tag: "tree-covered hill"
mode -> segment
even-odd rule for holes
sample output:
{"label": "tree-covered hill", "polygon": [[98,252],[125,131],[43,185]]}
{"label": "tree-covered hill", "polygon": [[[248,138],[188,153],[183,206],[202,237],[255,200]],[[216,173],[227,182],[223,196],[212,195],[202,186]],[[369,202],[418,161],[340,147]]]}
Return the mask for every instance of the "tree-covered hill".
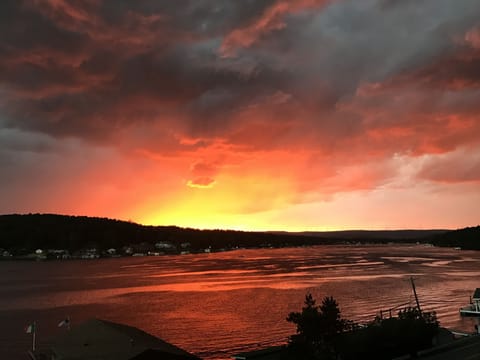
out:
{"label": "tree-covered hill", "polygon": [[159,242],[167,242],[175,245],[179,250],[181,244],[189,244],[189,251],[197,251],[207,248],[214,250],[225,249],[237,247],[284,246],[321,244],[335,242],[335,239],[322,239],[297,235],[280,235],[258,232],[246,232],[226,230],[200,230],[170,226],[145,226],[130,222],[101,218],[78,216],[69,216],[49,214],[37,214],[19,215],[0,215],[0,248],[12,250],[16,253],[27,253],[39,248],[46,249],[65,249],[72,251],[88,248],[96,248],[100,250],[143,244],[147,247]]}
{"label": "tree-covered hill", "polygon": [[441,234],[432,237],[432,243],[437,246],[454,247],[459,247],[463,249],[480,250],[480,225],[475,227],[469,227],[462,229],[451,231]]}
{"label": "tree-covered hill", "polygon": [[264,232],[247,232],[227,230],[200,230],[170,226],[147,226],[129,222],[104,218],[47,214],[30,214],[22,215],[15,214],[11,215],[0,215],[0,249],[5,249],[17,254],[24,254],[39,249],[64,249],[73,252],[83,249],[95,248],[101,251],[112,248],[119,249],[132,246],[145,250],[153,249],[155,243],[168,243],[174,246],[168,251],[179,252],[186,249],[181,245],[187,245],[189,251],[202,251],[208,248],[212,251],[242,247],[248,248],[259,247],[278,247],[325,244],[340,244],[350,242],[376,243],[397,242],[430,242],[440,246],[458,246],[464,248],[479,249],[478,242],[480,227],[452,231],[438,230],[363,231],[312,233]]}

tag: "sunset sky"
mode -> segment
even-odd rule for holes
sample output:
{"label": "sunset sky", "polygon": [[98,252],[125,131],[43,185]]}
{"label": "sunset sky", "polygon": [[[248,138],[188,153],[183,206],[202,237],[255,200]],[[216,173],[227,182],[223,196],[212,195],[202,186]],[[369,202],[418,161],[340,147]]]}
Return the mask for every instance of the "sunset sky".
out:
{"label": "sunset sky", "polygon": [[108,217],[148,224],[251,230],[324,230],[347,229],[454,228],[479,224],[480,184],[480,0],[180,0],[170,1],[84,0],[0,0],[0,213],[51,213]]}

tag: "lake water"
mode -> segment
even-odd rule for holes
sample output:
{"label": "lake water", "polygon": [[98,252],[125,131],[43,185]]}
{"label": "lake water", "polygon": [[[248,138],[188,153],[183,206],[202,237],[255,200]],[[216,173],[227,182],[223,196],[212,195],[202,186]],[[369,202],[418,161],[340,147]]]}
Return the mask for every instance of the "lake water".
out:
{"label": "lake water", "polygon": [[135,326],[198,355],[206,359],[227,359],[233,354],[266,346],[284,343],[296,329],[284,320],[290,311],[300,311],[306,293],[311,292],[319,303],[324,296],[335,296],[345,318],[361,322],[371,321],[377,312],[408,302],[414,307],[415,303],[409,278],[413,275],[421,305],[425,310],[435,310],[442,326],[457,330],[472,332],[475,319],[459,317],[458,309],[467,304],[474,289],[480,286],[480,252],[428,247],[420,245],[373,245],[369,246],[322,246],[299,248],[242,250],[219,253],[172,256],[126,258],[48,262],[0,262],[0,359],[26,359],[26,352],[31,345],[31,337],[24,332],[24,327],[35,319],[37,323],[37,346],[47,345],[50,338],[66,330],[56,325],[68,315],[73,326],[93,316]]}

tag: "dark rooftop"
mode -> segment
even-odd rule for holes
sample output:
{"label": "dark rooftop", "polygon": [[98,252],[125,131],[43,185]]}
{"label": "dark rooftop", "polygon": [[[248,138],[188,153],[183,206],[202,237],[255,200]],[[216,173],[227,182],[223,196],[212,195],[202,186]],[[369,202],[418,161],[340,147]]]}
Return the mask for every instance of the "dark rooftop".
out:
{"label": "dark rooftop", "polygon": [[133,360],[168,359],[175,360],[186,359],[194,360],[199,358],[177,347],[139,329],[131,326],[98,319],[92,319],[74,327],[69,331],[53,340],[50,352],[54,354],[56,360]]}

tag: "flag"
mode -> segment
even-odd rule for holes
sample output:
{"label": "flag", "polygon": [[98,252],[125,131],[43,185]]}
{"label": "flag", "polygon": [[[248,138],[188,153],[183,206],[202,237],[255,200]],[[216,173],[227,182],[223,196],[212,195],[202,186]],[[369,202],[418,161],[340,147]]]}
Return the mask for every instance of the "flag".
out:
{"label": "flag", "polygon": [[34,333],[35,331],[35,323],[34,323],[27,325],[25,328],[25,332],[29,334]]}
{"label": "flag", "polygon": [[65,326],[69,327],[70,323],[70,320],[68,316],[67,318],[63,320],[59,323],[58,322],[58,327],[62,327]]}
{"label": "flag", "polygon": [[32,334],[32,351],[35,351],[36,341],[36,323],[34,320],[34,322],[30,324],[25,327],[25,332],[28,334]]}

